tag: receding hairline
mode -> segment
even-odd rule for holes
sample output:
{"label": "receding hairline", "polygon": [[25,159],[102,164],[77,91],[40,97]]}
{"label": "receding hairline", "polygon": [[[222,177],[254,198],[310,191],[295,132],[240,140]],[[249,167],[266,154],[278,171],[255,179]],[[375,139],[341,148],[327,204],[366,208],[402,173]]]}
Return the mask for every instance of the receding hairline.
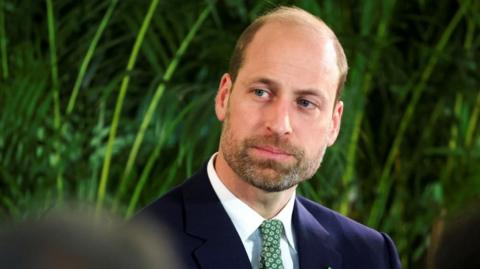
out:
{"label": "receding hairline", "polygon": [[282,6],[268,12],[254,20],[243,32],[237,41],[235,48],[230,61],[229,73],[232,77],[232,80],[235,81],[239,71],[243,64],[245,58],[246,50],[260,29],[264,26],[271,23],[281,23],[294,26],[296,25],[306,27],[318,33],[323,38],[329,39],[333,42],[336,55],[335,56],[339,74],[339,78],[336,97],[337,101],[339,97],[344,85],[348,71],[348,63],[343,49],[338,39],[335,34],[331,29],[324,21],[304,10],[297,7],[290,7]]}
{"label": "receding hairline", "polygon": [[[334,32],[326,25],[324,21],[305,11],[299,8],[295,7],[279,7],[257,18],[258,22],[262,24],[261,26],[263,26],[268,23],[283,23],[288,25],[292,25],[305,26],[318,32],[319,34],[324,35],[330,38],[336,39]],[[259,27],[258,31],[262,27]]]}

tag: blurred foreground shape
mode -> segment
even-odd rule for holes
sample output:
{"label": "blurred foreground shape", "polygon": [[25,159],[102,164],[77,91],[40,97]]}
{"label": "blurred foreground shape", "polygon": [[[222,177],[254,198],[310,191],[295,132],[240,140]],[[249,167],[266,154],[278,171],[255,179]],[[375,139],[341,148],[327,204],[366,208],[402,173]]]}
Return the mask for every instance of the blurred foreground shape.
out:
{"label": "blurred foreground shape", "polygon": [[108,217],[95,218],[91,215],[76,212],[76,214],[53,214],[39,220],[30,220],[2,229],[0,233],[0,268],[29,269],[103,269],[108,268],[127,269],[179,268],[168,244],[164,231],[157,226],[153,227],[146,221],[125,224],[119,219]]}

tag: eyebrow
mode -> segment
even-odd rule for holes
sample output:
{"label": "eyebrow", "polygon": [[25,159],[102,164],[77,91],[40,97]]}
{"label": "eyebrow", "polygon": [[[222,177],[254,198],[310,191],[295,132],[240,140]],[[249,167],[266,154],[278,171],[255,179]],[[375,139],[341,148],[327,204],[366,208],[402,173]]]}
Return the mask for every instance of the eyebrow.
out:
{"label": "eyebrow", "polygon": [[[295,89],[293,93],[297,96],[312,96],[320,98],[322,102],[326,102],[328,100],[323,92],[317,89],[312,89],[309,88],[305,89]],[[266,77],[257,77],[252,79],[249,83],[261,83],[271,87],[274,89],[278,89],[280,87],[280,83],[276,82],[276,81]]]}
{"label": "eyebrow", "polygon": [[257,78],[253,78],[250,82],[249,80],[250,85],[252,83],[260,83],[265,84],[274,88],[278,88],[280,85],[279,83],[269,78],[265,77],[255,77]]}

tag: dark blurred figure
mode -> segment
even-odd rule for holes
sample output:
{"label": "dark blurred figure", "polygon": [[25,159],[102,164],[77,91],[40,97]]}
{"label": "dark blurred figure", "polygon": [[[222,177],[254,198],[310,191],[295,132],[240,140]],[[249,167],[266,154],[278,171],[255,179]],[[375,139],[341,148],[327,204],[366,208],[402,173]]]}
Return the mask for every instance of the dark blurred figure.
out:
{"label": "dark blurred figure", "polygon": [[477,206],[452,219],[446,223],[437,246],[433,246],[433,261],[430,262],[431,268],[438,269],[480,269],[480,208]]}
{"label": "dark blurred figure", "polygon": [[[107,269],[111,268],[118,269],[144,269],[165,268],[172,269],[179,268],[163,231],[153,227],[146,222],[137,222],[126,225],[122,221],[109,218],[94,218],[86,214],[76,214],[76,216],[61,214],[55,214],[38,221],[27,221],[13,227],[3,229],[0,233],[0,268],[31,269]],[[158,238],[166,238],[159,242]]]}

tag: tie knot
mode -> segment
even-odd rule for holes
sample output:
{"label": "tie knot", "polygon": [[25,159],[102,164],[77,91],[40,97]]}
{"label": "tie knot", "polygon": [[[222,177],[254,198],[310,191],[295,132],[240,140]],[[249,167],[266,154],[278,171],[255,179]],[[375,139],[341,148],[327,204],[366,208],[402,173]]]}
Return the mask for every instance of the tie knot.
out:
{"label": "tie knot", "polygon": [[264,244],[279,245],[280,239],[283,232],[283,225],[281,221],[274,219],[270,220],[264,220],[260,227],[261,237],[262,235],[262,241]]}

